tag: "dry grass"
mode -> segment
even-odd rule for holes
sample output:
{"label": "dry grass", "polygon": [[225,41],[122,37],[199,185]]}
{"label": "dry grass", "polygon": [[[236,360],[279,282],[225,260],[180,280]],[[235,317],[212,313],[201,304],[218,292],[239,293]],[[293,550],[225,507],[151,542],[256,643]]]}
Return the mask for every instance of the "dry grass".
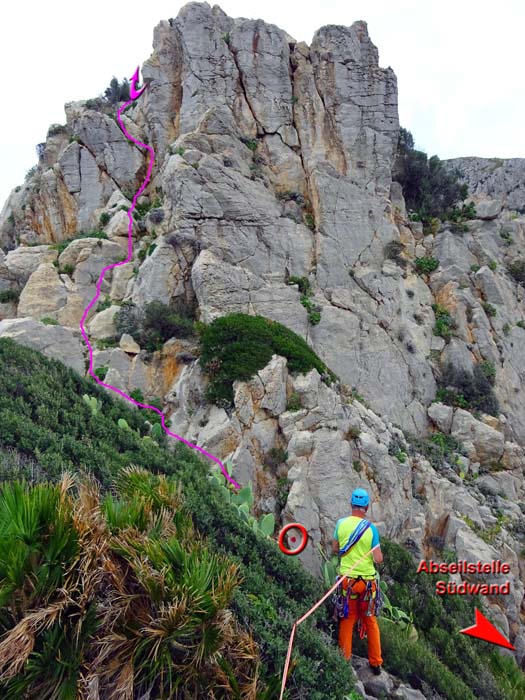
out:
{"label": "dry grass", "polygon": [[[56,510],[40,534],[42,551],[51,559],[53,538],[64,522],[74,530],[78,547],[67,562],[62,562],[61,585],[36,593],[27,580],[23,580],[24,596],[13,590],[3,611],[14,623],[0,637],[0,695],[7,697],[18,682],[25,683],[26,696],[47,700],[59,698],[64,677],[57,672],[59,657],[74,648],[69,677],[76,677],[76,697],[80,700],[137,700],[144,698],[187,700],[192,698],[257,700],[264,687],[260,679],[261,663],[258,648],[251,635],[239,627],[227,606],[240,580],[238,567],[217,555],[210,553],[183,510],[181,490],[170,481],[133,467],[121,473],[113,496],[102,498],[98,484],[91,478],[65,475],[58,487],[42,486],[55,492]],[[53,650],[56,667],[51,664],[32,678],[30,669],[42,656],[45,631],[62,631]]]}

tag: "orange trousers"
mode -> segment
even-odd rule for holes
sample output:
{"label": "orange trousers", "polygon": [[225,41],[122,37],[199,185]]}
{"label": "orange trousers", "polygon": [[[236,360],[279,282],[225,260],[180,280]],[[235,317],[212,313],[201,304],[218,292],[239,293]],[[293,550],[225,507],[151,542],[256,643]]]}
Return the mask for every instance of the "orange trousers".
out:
{"label": "orange trousers", "polygon": [[[373,615],[369,616],[366,615],[369,605],[368,601],[361,601],[349,599],[349,613],[348,618],[340,618],[339,623],[339,631],[338,636],[339,646],[343,651],[344,655],[347,660],[351,658],[352,652],[352,640],[354,625],[360,617],[366,631],[368,642],[368,653],[369,663],[373,666],[381,666],[383,662],[381,653],[380,634],[376,616]],[[363,580],[353,584],[352,590],[352,594],[360,594],[364,592],[366,588],[366,584]],[[348,579],[343,580],[343,589],[346,590],[348,585]],[[375,592],[375,582],[373,585]]]}

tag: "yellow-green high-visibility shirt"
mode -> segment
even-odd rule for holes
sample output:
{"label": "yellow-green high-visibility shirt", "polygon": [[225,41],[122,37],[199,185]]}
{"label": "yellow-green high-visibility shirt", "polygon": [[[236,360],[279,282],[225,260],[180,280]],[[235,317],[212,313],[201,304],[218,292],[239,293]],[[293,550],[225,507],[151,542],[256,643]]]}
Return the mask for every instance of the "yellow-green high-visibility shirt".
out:
{"label": "yellow-green high-visibility shirt", "polygon": [[[368,557],[366,557],[354,568],[352,568],[355,562],[365,555],[370,549],[380,543],[378,530],[372,523],[359,540],[341,559],[339,571],[340,575],[344,575],[350,571],[349,578],[355,578],[359,576],[365,579],[371,579],[375,577],[375,570],[372,552]],[[333,538],[339,542],[339,550],[344,547],[357,526],[362,519],[357,516],[348,516],[337,521],[334,533]]]}

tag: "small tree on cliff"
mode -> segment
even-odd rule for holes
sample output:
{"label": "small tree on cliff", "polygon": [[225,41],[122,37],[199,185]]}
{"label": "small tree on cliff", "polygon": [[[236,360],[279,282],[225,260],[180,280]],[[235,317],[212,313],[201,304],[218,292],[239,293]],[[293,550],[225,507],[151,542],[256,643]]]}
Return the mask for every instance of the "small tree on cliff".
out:
{"label": "small tree on cliff", "polygon": [[110,83],[109,87],[107,87],[104,93],[104,97],[106,101],[113,105],[123,101],[129,100],[130,96],[130,87],[129,82],[125,77],[121,84],[114,75]]}
{"label": "small tree on cliff", "polygon": [[443,162],[435,155],[429,158],[426,153],[415,149],[413,135],[407,130],[401,127],[399,137],[395,178],[401,184],[407,207],[417,213],[422,221],[426,223],[433,217],[446,219],[457,204],[465,199],[468,193],[467,185],[459,183],[460,171],[449,172],[445,167]]}

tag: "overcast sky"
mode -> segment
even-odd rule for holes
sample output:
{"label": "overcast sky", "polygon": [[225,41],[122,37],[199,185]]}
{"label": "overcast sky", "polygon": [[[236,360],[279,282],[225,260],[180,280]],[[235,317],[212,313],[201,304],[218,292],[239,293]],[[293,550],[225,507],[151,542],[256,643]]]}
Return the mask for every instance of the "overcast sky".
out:
{"label": "overcast sky", "polygon": [[[393,68],[398,78],[400,122],[413,133],[417,147],[443,158],[471,155],[502,158],[525,157],[525,77],[523,47],[525,4],[522,0],[501,0],[497,3],[477,0],[324,0],[315,3],[302,0],[224,0],[218,3],[228,15],[263,19],[284,29],[297,40],[310,41],[316,29],[325,24],[350,24],[356,20],[367,20],[371,38],[379,50],[380,66]],[[2,90],[0,114],[0,210],[11,189],[22,182],[26,171],[36,163],[35,145],[44,140],[50,123],[65,123],[64,102],[97,96],[107,86],[112,76],[127,77],[150,55],[154,27],[160,19],[174,18],[185,2],[158,0],[115,2],[103,0],[75,3],[52,0],[15,0],[4,5],[0,26],[0,64],[2,71]]]}

